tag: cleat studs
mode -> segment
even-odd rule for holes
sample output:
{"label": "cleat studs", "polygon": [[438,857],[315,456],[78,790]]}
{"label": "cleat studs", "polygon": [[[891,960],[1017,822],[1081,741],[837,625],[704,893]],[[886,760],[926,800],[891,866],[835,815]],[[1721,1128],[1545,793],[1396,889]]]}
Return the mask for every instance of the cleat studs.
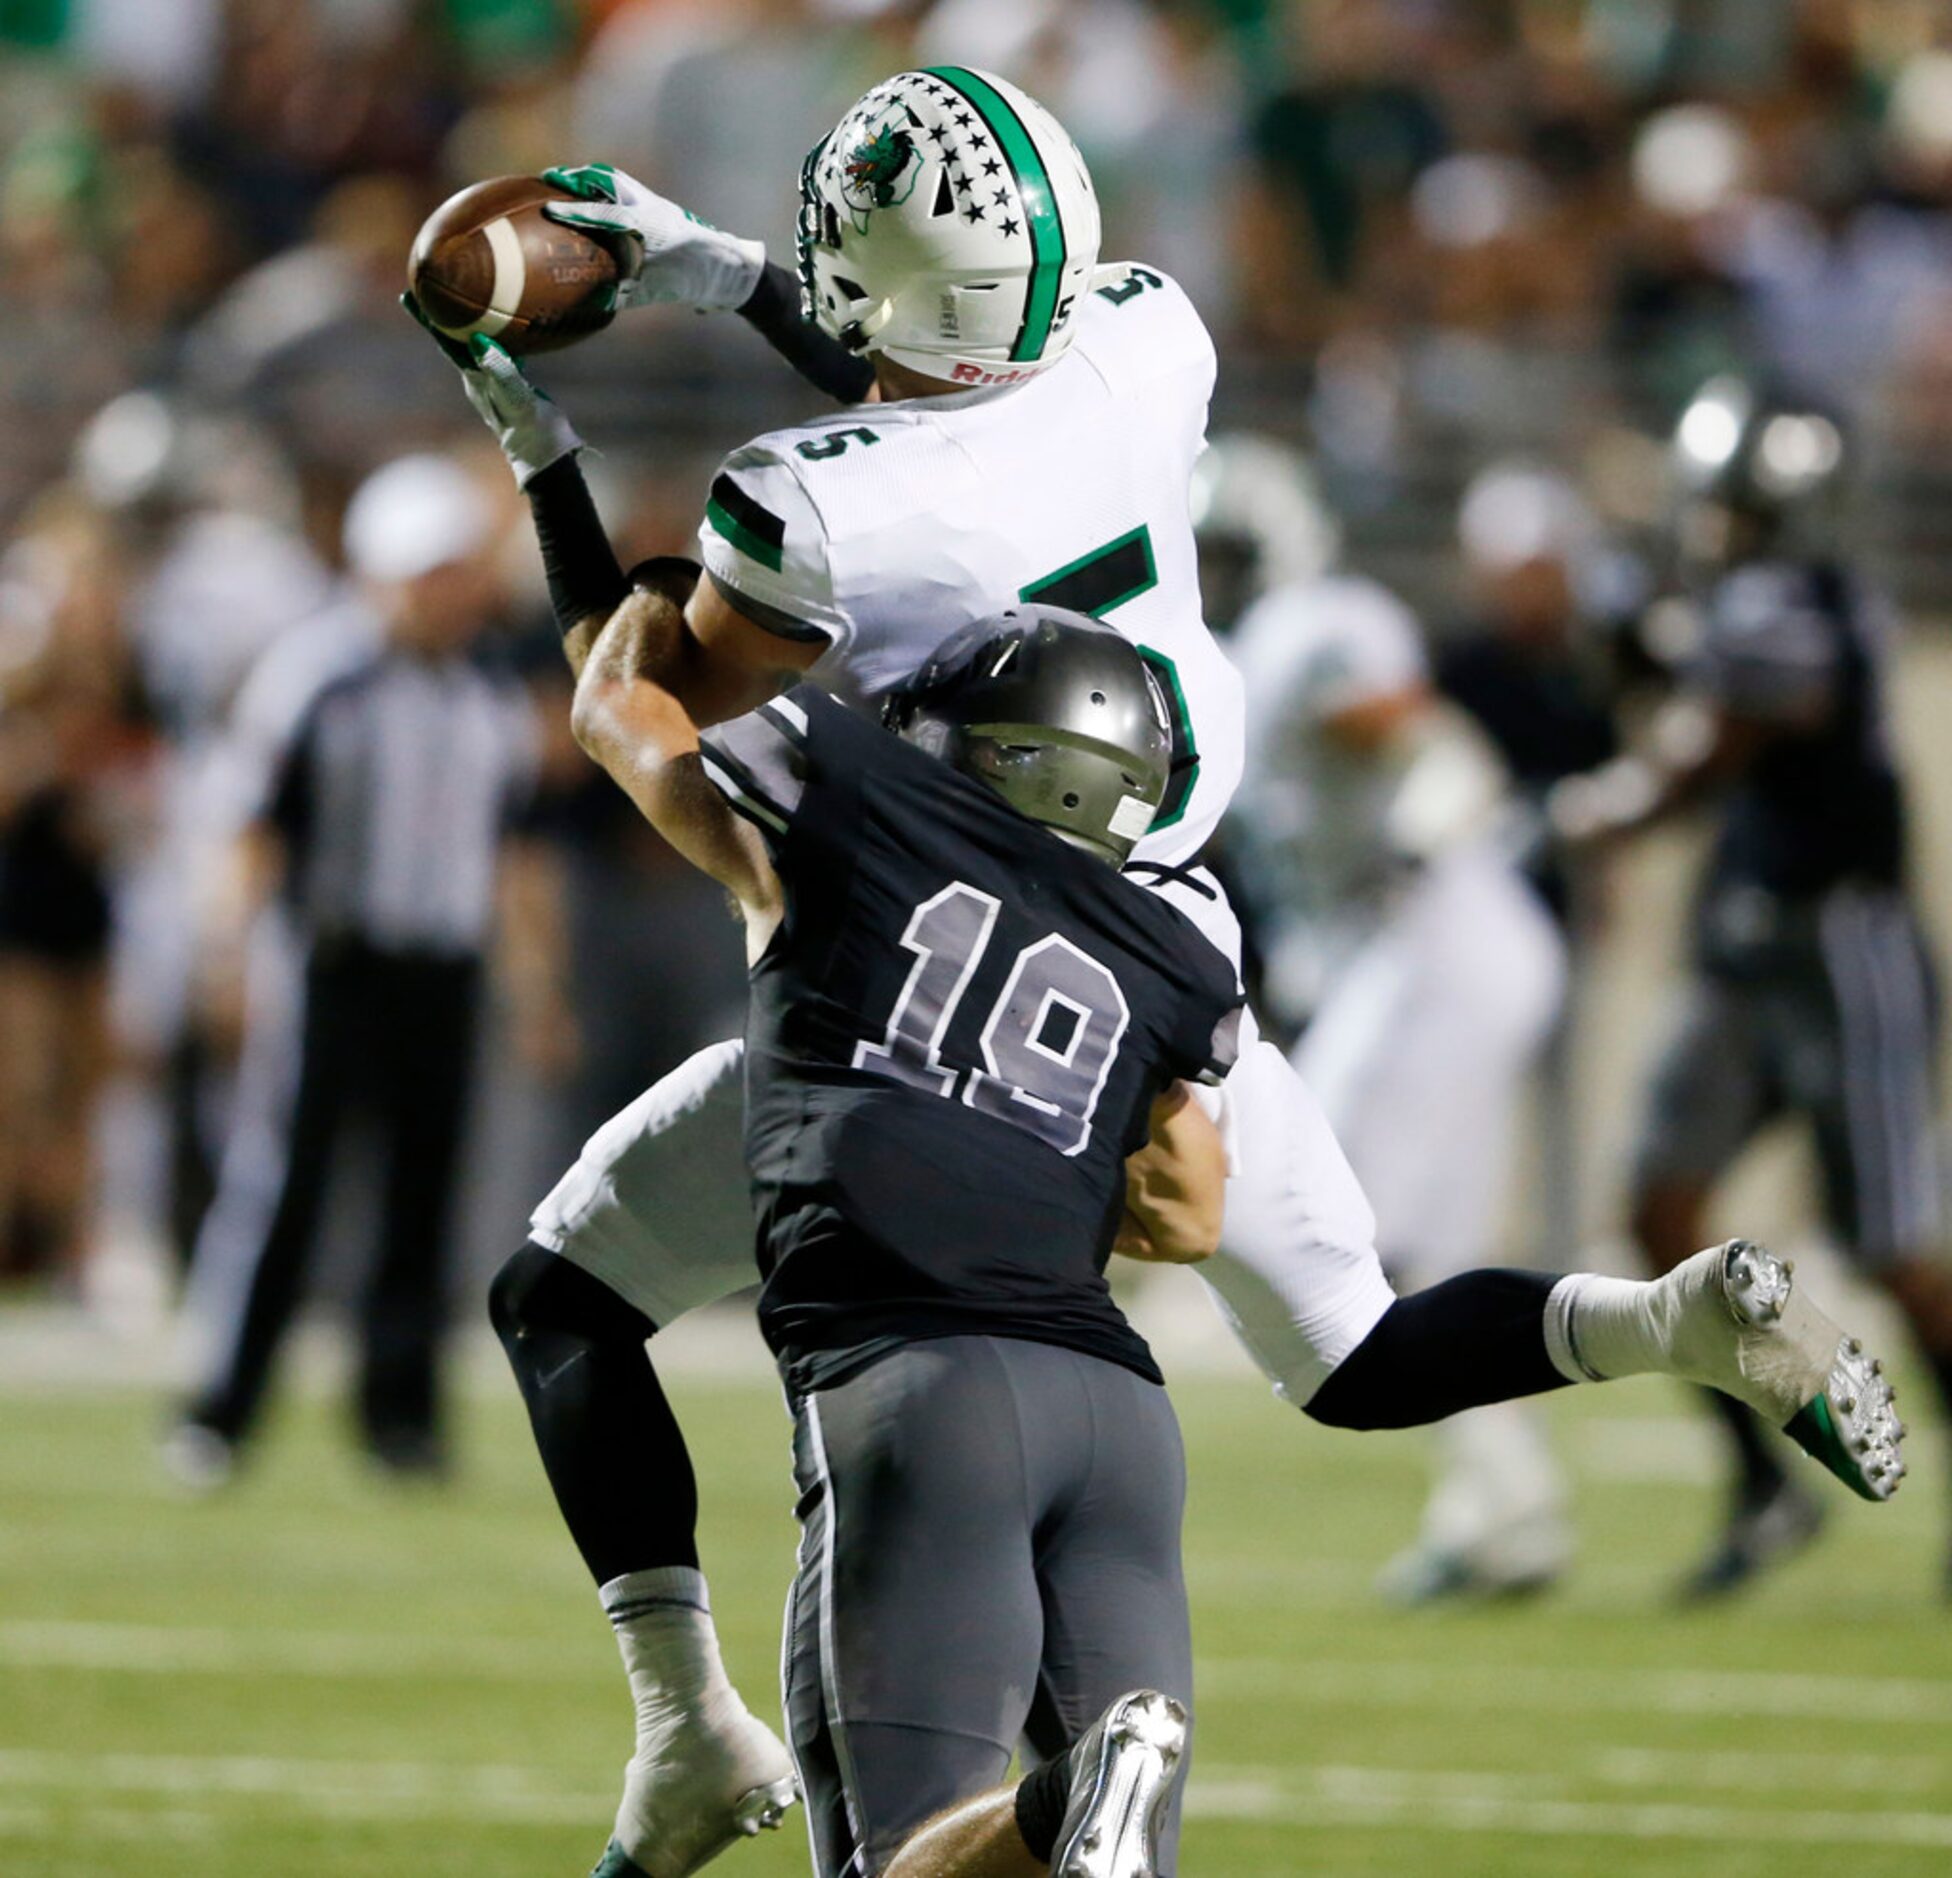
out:
{"label": "cleat studs", "polygon": [[1862,1354],[1863,1346],[1861,1340],[1855,1337],[1847,1338],[1845,1345],[1846,1353],[1852,1356],[1856,1356]]}
{"label": "cleat studs", "polygon": [[1847,1416],[1855,1413],[1858,1407],[1857,1397],[1846,1396],[1839,1399],[1837,1406],[1839,1412]]}

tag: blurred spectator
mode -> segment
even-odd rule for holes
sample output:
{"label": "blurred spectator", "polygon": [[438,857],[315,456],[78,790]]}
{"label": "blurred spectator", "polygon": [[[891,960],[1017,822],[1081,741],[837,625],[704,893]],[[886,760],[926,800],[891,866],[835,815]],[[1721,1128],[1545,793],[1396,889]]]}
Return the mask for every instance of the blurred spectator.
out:
{"label": "blurred spectator", "polygon": [[119,618],[119,569],[109,535],[65,491],[46,500],[0,568],[0,1276],[58,1272],[71,1282],[79,1276],[92,1204],[92,1122],[108,1064],[107,963],[111,923],[108,871],[118,794],[126,789],[142,743]]}
{"label": "blurred spectator", "polygon": [[[490,680],[468,656],[498,601],[491,566],[499,508],[472,476],[448,458],[400,458],[364,484],[346,515],[346,553],[361,590],[353,607],[278,645],[254,675],[239,705],[240,879],[228,936],[233,961],[247,915],[255,922],[252,998],[236,1114],[219,1190],[197,1247],[187,1310],[201,1342],[190,1401],[165,1453],[191,1484],[221,1485],[257,1419],[280,1344],[300,1297],[331,1170],[355,1112],[374,1124],[382,1153],[377,1245],[361,1308],[360,1428],[371,1456],[397,1471],[438,1472],[446,1460],[436,1366],[450,1269],[449,1227],[459,1149],[473,1076],[482,972],[500,901],[513,1037],[539,1071],[560,1071],[572,1047],[560,976],[556,884],[540,853],[505,838],[534,777],[534,728],[519,694]],[[222,996],[240,977],[216,939],[202,951]]]}

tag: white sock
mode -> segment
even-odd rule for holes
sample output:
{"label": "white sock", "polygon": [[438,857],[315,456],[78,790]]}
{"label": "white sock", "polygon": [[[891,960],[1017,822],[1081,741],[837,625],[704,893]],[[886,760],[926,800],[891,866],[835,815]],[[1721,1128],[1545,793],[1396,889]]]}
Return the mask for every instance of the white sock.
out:
{"label": "white sock", "polygon": [[721,1833],[732,1801],[744,1790],[790,1774],[783,1750],[750,1713],[725,1673],[703,1576],[696,1568],[666,1567],[625,1574],[602,1585],[599,1596],[615,1630],[632,1692],[636,1721],[636,1739],[614,1835],[634,1860],[649,1869],[654,1842],[660,1863],[689,1871],[689,1847],[708,1849]]}
{"label": "white sock", "polygon": [[1669,1371],[1673,1363],[1675,1319],[1685,1301],[1678,1287],[1661,1280],[1643,1281],[1579,1272],[1560,1279],[1547,1298],[1544,1331],[1548,1354],[1558,1371],[1572,1382],[1597,1382],[1637,1374]]}

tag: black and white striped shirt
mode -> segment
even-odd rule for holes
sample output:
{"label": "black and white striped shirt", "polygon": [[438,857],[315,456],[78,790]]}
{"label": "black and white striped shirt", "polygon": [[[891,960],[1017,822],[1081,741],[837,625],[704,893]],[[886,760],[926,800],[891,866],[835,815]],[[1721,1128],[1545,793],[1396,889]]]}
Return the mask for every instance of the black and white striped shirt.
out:
{"label": "black and white striped shirt", "polygon": [[490,939],[499,843],[532,786],[535,757],[533,724],[520,690],[488,675],[466,657],[426,658],[390,645],[371,623],[339,613],[275,646],[239,700],[238,785],[243,818],[275,827],[287,846],[286,901],[305,939],[351,938],[385,951],[455,957],[476,956]]}

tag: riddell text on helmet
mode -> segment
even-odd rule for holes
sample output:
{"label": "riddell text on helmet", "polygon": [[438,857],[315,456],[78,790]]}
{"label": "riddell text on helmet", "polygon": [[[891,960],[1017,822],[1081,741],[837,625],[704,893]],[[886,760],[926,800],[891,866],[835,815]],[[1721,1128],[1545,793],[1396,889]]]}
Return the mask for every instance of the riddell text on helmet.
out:
{"label": "riddell text on helmet", "polygon": [[955,382],[972,385],[993,386],[1012,384],[1037,375],[1036,370],[1012,369],[1000,372],[990,372],[972,363],[958,362],[953,367],[950,375]]}

